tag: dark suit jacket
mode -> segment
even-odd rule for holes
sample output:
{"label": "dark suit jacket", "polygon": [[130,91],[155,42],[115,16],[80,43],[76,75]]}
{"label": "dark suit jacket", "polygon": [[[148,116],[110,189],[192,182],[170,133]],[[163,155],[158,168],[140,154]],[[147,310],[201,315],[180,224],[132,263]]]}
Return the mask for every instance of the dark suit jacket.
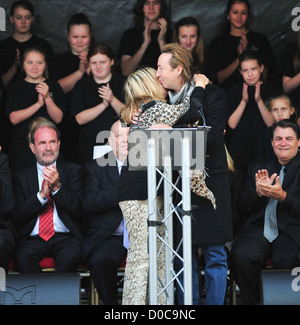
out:
{"label": "dark suit jacket", "polygon": [[[51,196],[55,203],[59,217],[72,234],[74,234],[80,241],[82,238],[81,224],[82,220],[82,203],[81,201],[83,189],[83,176],[82,167],[76,164],[70,163],[59,159],[56,164],[60,177],[61,187],[57,193]],[[44,208],[37,197],[37,192],[39,191],[37,169],[36,164],[34,163],[14,175],[14,186],[16,202],[16,207],[13,219],[22,239],[30,234],[33,229],[37,219],[38,215]]]}
{"label": "dark suit jacket", "polygon": [[[277,219],[279,231],[289,235],[297,244],[300,248],[300,168],[300,152],[286,166],[286,170],[282,186],[287,193],[286,199],[282,203],[278,202],[277,209]],[[279,169],[277,159],[273,159],[250,163],[248,171],[248,176],[245,189],[241,195],[240,204],[240,209],[249,216],[245,223],[244,227],[247,227],[252,224],[264,224],[264,215],[269,199],[265,197],[259,197],[256,192],[255,179],[255,173],[260,169],[267,169],[270,176],[276,172],[279,176]]]}
{"label": "dark suit jacket", "polygon": [[109,238],[118,227],[122,220],[123,216],[118,204],[117,189],[119,178],[119,174],[117,165],[113,166],[105,165],[107,166],[99,166],[98,162],[102,161],[109,158],[116,163],[112,150],[98,161],[94,160],[87,163],[84,168],[85,174],[85,191],[83,199],[83,203],[84,209],[89,217],[88,233],[83,243],[83,257],[86,258],[90,251],[101,241]]}
{"label": "dark suit jacket", "polygon": [[8,229],[16,235],[16,231],[11,221],[12,212],[15,205],[15,201],[13,189],[11,172],[10,170],[8,157],[6,154],[0,153],[0,229]]}
{"label": "dark suit jacket", "polygon": [[206,158],[205,168],[208,175],[206,182],[207,186],[215,195],[217,207],[215,211],[209,199],[202,198],[192,192],[191,197],[191,202],[193,207],[192,234],[192,239],[193,243],[198,245],[215,244],[220,244],[232,240],[233,234],[230,188],[228,168],[224,144],[224,131],[226,123],[227,113],[227,103],[226,94],[222,88],[208,84],[204,90],[202,87],[196,87],[191,97],[197,97],[203,105],[203,110],[207,126],[211,127],[207,137]]}

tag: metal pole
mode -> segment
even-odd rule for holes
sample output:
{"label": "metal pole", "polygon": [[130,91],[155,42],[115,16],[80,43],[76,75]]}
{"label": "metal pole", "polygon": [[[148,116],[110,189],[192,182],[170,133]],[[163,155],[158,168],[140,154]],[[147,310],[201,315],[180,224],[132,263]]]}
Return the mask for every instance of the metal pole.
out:
{"label": "metal pole", "polygon": [[172,275],[173,265],[173,253],[171,249],[173,246],[173,214],[171,213],[172,191],[172,187],[170,183],[172,182],[172,174],[171,157],[167,155],[164,159],[164,216],[165,220],[166,240],[168,247],[165,248],[165,284],[171,283],[166,290],[167,294],[166,305],[174,305],[174,282],[170,280],[174,277]]}
{"label": "metal pole", "polygon": [[183,214],[183,252],[184,280],[184,305],[192,305],[192,251],[191,228],[191,218],[190,214],[191,208],[191,200],[190,177],[190,138],[183,138],[181,143],[182,151],[182,206],[184,211]]}
{"label": "metal pole", "polygon": [[149,228],[148,246],[149,254],[149,305],[157,305],[158,278],[157,271],[157,231],[156,224],[157,220],[156,203],[156,168],[155,143],[154,139],[149,138],[147,141],[148,165],[147,167],[148,199],[148,222]]}

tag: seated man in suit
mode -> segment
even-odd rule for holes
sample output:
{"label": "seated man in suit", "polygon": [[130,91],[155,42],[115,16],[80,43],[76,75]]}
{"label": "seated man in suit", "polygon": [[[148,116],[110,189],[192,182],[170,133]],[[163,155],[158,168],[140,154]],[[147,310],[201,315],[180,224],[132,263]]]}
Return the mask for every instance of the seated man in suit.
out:
{"label": "seated man in suit", "polygon": [[11,221],[11,212],[13,211],[15,202],[12,182],[11,173],[9,166],[9,162],[7,154],[0,153],[0,218],[0,267],[4,268],[6,272],[8,272],[10,260],[11,259],[16,239],[16,232],[13,225]]}
{"label": "seated man in suit", "polygon": [[81,256],[81,248],[82,234],[80,230],[82,219],[82,205],[81,201],[83,186],[83,172],[81,166],[58,159],[60,144],[60,135],[56,126],[51,121],[38,123],[32,130],[30,136],[31,141],[30,147],[37,161],[15,173],[14,178],[16,205],[14,222],[20,234],[20,241],[15,254],[15,264],[20,272],[40,272],[39,262],[45,257],[53,256],[55,260],[55,266],[56,272],[76,272]]}
{"label": "seated man in suit", "polygon": [[243,227],[239,236],[232,249],[232,271],[241,291],[242,299],[244,304],[260,304],[260,270],[265,267],[268,258],[272,258],[273,268],[284,269],[291,269],[300,265],[300,154],[298,150],[300,143],[298,126],[286,120],[283,120],[274,125],[273,131],[272,144],[276,158],[255,162],[249,165],[248,177],[245,189],[241,195],[240,203],[244,210],[249,216]]}
{"label": "seated man in suit", "polygon": [[121,169],[124,162],[128,154],[128,137],[129,127],[123,127],[119,120],[112,125],[110,132],[109,143],[112,149],[109,153],[95,160],[88,162],[85,166],[85,192],[83,202],[84,209],[90,217],[87,235],[83,243],[83,258],[90,265],[91,275],[100,298],[104,304],[117,304],[117,270],[126,256],[127,251],[123,244],[123,229],[124,225],[122,212],[119,207],[117,195],[117,186]]}

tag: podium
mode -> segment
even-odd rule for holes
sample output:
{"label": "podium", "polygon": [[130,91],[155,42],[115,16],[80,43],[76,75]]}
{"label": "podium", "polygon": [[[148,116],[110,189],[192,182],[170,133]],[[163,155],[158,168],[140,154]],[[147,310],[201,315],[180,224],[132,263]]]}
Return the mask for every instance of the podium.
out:
{"label": "podium", "polygon": [[[129,141],[128,167],[130,171],[139,170],[147,170],[148,201],[149,253],[149,305],[157,305],[159,296],[163,294],[167,305],[174,305],[174,287],[175,281],[181,286],[178,277],[183,271],[183,279],[184,305],[192,305],[192,249],[191,226],[191,197],[190,174],[192,169],[204,171],[205,165],[207,134],[211,128],[207,126],[192,128],[156,129],[132,128],[129,134]],[[177,247],[174,247],[173,232],[173,216],[177,217],[182,227],[182,238]],[[157,210],[156,203],[158,188],[163,185],[164,211],[163,215]],[[165,260],[165,277],[164,281],[158,277],[158,259],[164,250]],[[175,258],[179,258],[183,263],[183,267],[179,270],[175,270],[174,265]],[[181,198],[177,204],[173,204],[173,196],[175,190]],[[157,228],[163,226],[164,230],[164,236],[159,235]],[[173,170],[178,171],[178,177],[173,181]],[[158,239],[162,244],[158,251]],[[181,188],[178,186],[181,178]]]}

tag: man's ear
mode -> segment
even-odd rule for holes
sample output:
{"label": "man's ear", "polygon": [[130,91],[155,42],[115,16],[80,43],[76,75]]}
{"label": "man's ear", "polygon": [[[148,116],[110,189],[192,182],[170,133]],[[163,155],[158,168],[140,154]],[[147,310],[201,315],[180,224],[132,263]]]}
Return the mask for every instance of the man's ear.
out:
{"label": "man's ear", "polygon": [[183,70],[183,67],[180,65],[179,65],[176,67],[177,75],[181,75]]}
{"label": "man's ear", "polygon": [[34,151],[35,147],[33,143],[30,143],[30,148],[33,154],[35,154],[35,149]]}

